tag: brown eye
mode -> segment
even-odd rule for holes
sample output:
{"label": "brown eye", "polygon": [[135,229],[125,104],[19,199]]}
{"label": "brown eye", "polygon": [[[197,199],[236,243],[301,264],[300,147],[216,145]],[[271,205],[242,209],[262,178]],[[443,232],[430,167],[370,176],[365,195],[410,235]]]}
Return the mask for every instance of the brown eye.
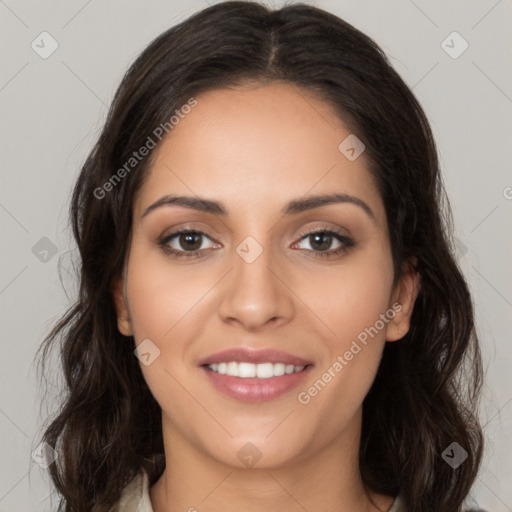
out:
{"label": "brown eye", "polygon": [[211,239],[204,232],[187,229],[183,229],[162,238],[158,243],[162,250],[167,254],[179,257],[183,256],[188,257],[199,257],[208,248],[202,247],[204,239]]}
{"label": "brown eye", "polygon": [[[307,233],[302,233],[301,244],[305,241],[309,241],[309,248],[305,247],[309,252],[313,252],[317,256],[334,256],[342,253],[355,246],[355,243],[349,238],[339,233],[328,230],[319,230]],[[337,242],[338,245],[334,248],[331,249],[333,242]]]}
{"label": "brown eye", "polygon": [[188,233],[184,233],[179,235],[178,240],[178,245],[187,250],[195,251],[193,250],[199,250],[202,244],[201,234],[193,232]]}
{"label": "brown eye", "polygon": [[325,233],[316,233],[309,236],[310,242],[311,247],[316,250],[323,251],[328,250],[331,245],[333,240],[333,236]]}

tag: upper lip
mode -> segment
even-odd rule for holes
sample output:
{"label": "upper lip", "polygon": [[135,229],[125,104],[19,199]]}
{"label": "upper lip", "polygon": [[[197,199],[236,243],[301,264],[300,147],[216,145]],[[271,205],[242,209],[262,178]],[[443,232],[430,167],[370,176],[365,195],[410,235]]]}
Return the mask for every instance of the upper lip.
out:
{"label": "upper lip", "polygon": [[230,349],[210,355],[201,359],[197,364],[202,365],[216,364],[224,362],[249,362],[254,364],[265,363],[283,363],[287,365],[301,366],[305,366],[312,363],[300,357],[281,351],[273,349],[251,349],[239,347]]}

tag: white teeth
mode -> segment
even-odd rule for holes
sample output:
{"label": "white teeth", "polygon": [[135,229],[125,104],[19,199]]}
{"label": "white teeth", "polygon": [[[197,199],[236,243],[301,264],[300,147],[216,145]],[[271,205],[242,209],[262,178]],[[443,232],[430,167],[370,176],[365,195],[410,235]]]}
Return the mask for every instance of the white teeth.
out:
{"label": "white teeth", "polygon": [[281,363],[277,363],[273,365],[273,375],[277,376],[281,376],[285,374],[285,364]]}
{"label": "white teeth", "polygon": [[259,378],[270,378],[274,376],[273,371],[273,364],[271,363],[264,363],[256,365],[256,376]]}
{"label": "white teeth", "polygon": [[[256,376],[256,365],[250,363],[246,363],[242,362],[238,364],[238,376],[242,378],[252,378]],[[237,365],[237,362],[232,364]]]}
{"label": "white teeth", "polygon": [[237,377],[238,375],[238,364],[235,362],[228,362],[227,365],[226,374]]}
{"label": "white teeth", "polygon": [[206,365],[211,371],[235,377],[244,378],[252,378],[256,377],[262,379],[269,378],[286,374],[290,374],[302,371],[306,367],[304,366],[285,365],[284,363],[264,363],[256,364],[245,362],[222,362],[222,363]]}

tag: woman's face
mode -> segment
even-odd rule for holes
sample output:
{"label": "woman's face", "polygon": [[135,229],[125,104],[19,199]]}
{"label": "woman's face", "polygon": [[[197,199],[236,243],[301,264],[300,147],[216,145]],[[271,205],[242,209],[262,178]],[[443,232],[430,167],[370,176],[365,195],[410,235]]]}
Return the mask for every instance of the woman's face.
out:
{"label": "woman's face", "polygon": [[[374,379],[385,342],[398,339],[406,333],[414,297],[409,274],[393,289],[393,266],[384,206],[364,158],[349,131],[321,100],[291,85],[275,83],[254,88],[220,89],[196,96],[197,103],[160,144],[146,179],[134,202],[133,233],[126,269],[125,295],[120,282],[115,295],[121,333],[133,335],[140,348],[141,370],[163,413],[164,441],[178,453],[194,452],[236,467],[278,467],[317,456],[336,446],[340,457],[358,449],[362,402]],[[337,194],[337,201],[312,200]],[[189,198],[172,202],[175,197]]]}

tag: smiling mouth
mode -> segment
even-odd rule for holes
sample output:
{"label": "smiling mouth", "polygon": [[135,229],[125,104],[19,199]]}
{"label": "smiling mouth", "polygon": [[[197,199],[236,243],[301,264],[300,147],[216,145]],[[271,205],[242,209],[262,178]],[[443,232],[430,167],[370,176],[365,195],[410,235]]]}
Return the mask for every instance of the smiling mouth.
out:
{"label": "smiling mouth", "polygon": [[262,379],[267,379],[301,372],[307,367],[312,365],[303,365],[297,366],[280,363],[272,363],[270,362],[257,364],[248,362],[240,362],[230,361],[216,364],[210,364],[204,365],[209,371],[222,375],[226,375],[232,377],[237,377],[243,379],[253,378]]}
{"label": "smiling mouth", "polygon": [[306,380],[313,370],[314,366],[311,360],[289,353],[271,348],[254,349],[242,346],[236,347],[206,356],[198,361],[198,365],[207,381],[210,384],[224,395],[238,401],[249,402],[265,402],[287,394]]}

